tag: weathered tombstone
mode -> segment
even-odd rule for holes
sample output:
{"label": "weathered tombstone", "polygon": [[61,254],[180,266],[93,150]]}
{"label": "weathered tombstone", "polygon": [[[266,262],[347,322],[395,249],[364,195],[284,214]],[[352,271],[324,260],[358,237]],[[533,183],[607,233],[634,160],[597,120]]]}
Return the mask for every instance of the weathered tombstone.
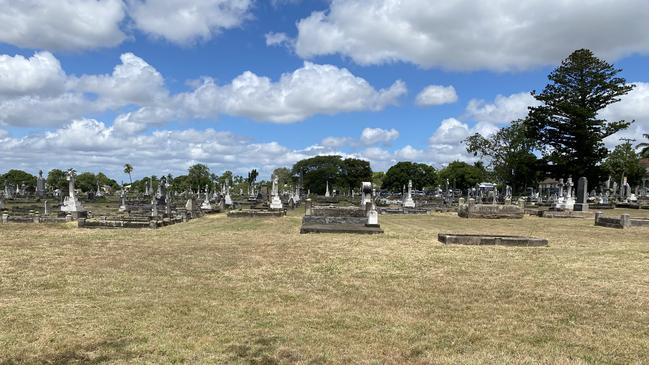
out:
{"label": "weathered tombstone", "polygon": [[577,197],[576,202],[574,205],[574,211],[588,211],[589,208],[587,191],[588,187],[587,177],[582,177],[578,179],[577,190]]}
{"label": "weathered tombstone", "polygon": [[367,204],[371,201],[372,183],[370,182],[362,182],[361,187],[361,206],[362,208],[366,208]]}
{"label": "weathered tombstone", "polygon": [[325,197],[330,197],[330,195],[328,181],[326,183],[326,188]]}
{"label": "weathered tombstone", "polygon": [[[279,210],[283,208],[283,205],[279,196],[278,187],[278,183],[279,183],[277,175],[273,177],[272,192],[272,197],[271,201],[270,208],[271,209]],[[328,185],[327,187],[327,193],[328,191]]]}
{"label": "weathered tombstone", "polygon": [[412,198],[412,180],[409,180],[408,184],[407,195],[405,199],[403,204],[404,208],[415,208],[415,203],[413,199]]}
{"label": "weathered tombstone", "polygon": [[374,197],[375,191],[372,191],[371,205],[370,209],[368,213],[368,220],[366,226],[371,227],[379,227],[378,214],[374,202]]}
{"label": "weathered tombstone", "polygon": [[45,194],[45,181],[43,177],[43,173],[42,170],[39,170],[39,176],[37,177],[36,192],[37,197],[43,197]]}
{"label": "weathered tombstone", "polygon": [[69,169],[67,172],[67,179],[69,183],[69,194],[65,197],[61,211],[71,213],[86,212],[80,201],[76,196],[75,190],[76,172],[74,169]]}
{"label": "weathered tombstone", "polygon": [[156,196],[152,196],[151,203],[151,217],[157,218],[156,217],[158,216],[157,201],[155,197]]}
{"label": "weathered tombstone", "polygon": [[44,202],[44,215],[48,215],[49,213],[48,206],[48,202],[46,199]]}

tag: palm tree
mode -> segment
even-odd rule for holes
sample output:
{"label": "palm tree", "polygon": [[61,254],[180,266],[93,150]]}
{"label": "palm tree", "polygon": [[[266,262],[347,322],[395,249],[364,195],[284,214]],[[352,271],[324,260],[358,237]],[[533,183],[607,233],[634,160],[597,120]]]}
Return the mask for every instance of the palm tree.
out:
{"label": "palm tree", "polygon": [[129,175],[129,179],[132,186],[132,180],[131,173],[133,172],[133,168],[132,165],[127,163],[127,164],[124,165],[124,173],[128,174]]}
{"label": "palm tree", "polygon": [[[642,148],[642,150],[640,152],[640,156],[644,158],[649,158],[649,142],[644,142],[637,145],[636,148]],[[643,137],[649,140],[649,134],[643,134]]]}

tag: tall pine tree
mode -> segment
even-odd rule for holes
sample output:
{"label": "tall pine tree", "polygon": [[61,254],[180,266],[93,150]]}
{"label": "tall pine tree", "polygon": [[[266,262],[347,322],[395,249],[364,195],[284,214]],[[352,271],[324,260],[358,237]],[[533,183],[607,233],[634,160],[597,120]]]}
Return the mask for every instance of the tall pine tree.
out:
{"label": "tall pine tree", "polygon": [[531,107],[526,121],[529,137],[537,139],[541,145],[544,158],[548,163],[548,168],[554,177],[566,177],[570,175],[576,178],[586,176],[592,184],[601,181],[603,174],[601,163],[606,157],[608,153],[603,141],[607,137],[629,126],[631,122],[623,121],[608,121],[600,118],[597,113],[607,106],[620,100],[620,97],[632,90],[634,86],[627,84],[625,79],[618,76],[620,70],[594,56],[590,50],[582,49],[574,52],[566,59],[548,77],[550,82],[539,95],[535,91],[531,94],[542,104],[537,107]]}

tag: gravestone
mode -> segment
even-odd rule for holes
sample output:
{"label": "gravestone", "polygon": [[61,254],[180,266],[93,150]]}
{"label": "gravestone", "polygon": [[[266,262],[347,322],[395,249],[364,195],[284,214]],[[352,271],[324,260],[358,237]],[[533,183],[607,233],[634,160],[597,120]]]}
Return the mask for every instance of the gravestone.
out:
{"label": "gravestone", "polygon": [[326,183],[326,188],[325,197],[330,197],[331,195],[330,196],[328,181]]}
{"label": "gravestone", "polygon": [[75,213],[74,215],[78,215],[79,212],[85,212],[85,210],[79,199],[77,197],[75,191],[76,171],[73,169],[69,169],[67,172],[67,179],[69,183],[69,195],[65,197],[63,204],[64,205],[60,207],[62,212]]}
{"label": "gravestone", "polygon": [[[272,197],[270,207],[271,210],[279,210],[283,209],[283,205],[279,196],[278,187],[278,177],[274,175],[273,179],[272,190]],[[327,188],[328,190],[328,185]]]}
{"label": "gravestone", "polygon": [[589,207],[587,200],[588,199],[587,190],[588,189],[587,182],[587,177],[582,177],[578,179],[577,190],[577,197],[576,202],[574,205],[574,211],[588,211]]}
{"label": "gravestone", "polygon": [[406,199],[405,199],[403,204],[404,208],[415,208],[415,203],[413,199],[412,198],[412,180],[409,180],[408,185],[407,194]]}
{"label": "gravestone", "polygon": [[43,173],[42,170],[39,170],[39,176],[37,177],[36,192],[37,197],[41,197],[42,198],[45,194],[45,181],[43,177]]}

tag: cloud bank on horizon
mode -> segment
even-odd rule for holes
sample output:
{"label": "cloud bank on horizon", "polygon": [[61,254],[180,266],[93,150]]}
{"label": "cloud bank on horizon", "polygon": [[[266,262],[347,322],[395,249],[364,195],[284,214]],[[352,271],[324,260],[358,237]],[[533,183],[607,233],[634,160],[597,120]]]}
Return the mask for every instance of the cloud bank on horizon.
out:
{"label": "cloud bank on horizon", "polygon": [[[268,5],[250,0],[104,0],[20,1],[0,0],[0,121],[0,170],[19,168],[31,171],[71,167],[119,175],[125,162],[136,165],[136,175],[182,173],[191,163],[204,162],[217,173],[227,169],[242,174],[255,167],[267,176],[273,168],[290,165],[305,157],[333,153],[370,160],[375,170],[382,170],[403,159],[441,166],[456,159],[472,161],[461,141],[473,133],[489,134],[526,115],[528,107],[536,103],[525,86],[512,90],[507,84],[518,85],[518,79],[532,79],[537,88],[544,86],[547,70],[577,48],[589,48],[610,62],[625,61],[636,67],[646,66],[649,49],[649,5],[641,0],[603,0],[586,5],[575,0],[429,2],[422,0],[334,0],[327,4],[307,4],[297,1],[276,1]],[[649,79],[628,79],[637,86],[630,94],[601,113],[608,119],[636,120],[631,128],[606,140],[612,146],[622,137],[649,133]],[[194,78],[183,78],[189,65],[207,57],[213,63]],[[81,62],[104,63],[113,58],[112,70],[91,73]],[[272,14],[299,9],[301,14],[282,22]],[[255,56],[240,63],[228,61],[245,51]],[[553,17],[537,16],[552,11]]]}

